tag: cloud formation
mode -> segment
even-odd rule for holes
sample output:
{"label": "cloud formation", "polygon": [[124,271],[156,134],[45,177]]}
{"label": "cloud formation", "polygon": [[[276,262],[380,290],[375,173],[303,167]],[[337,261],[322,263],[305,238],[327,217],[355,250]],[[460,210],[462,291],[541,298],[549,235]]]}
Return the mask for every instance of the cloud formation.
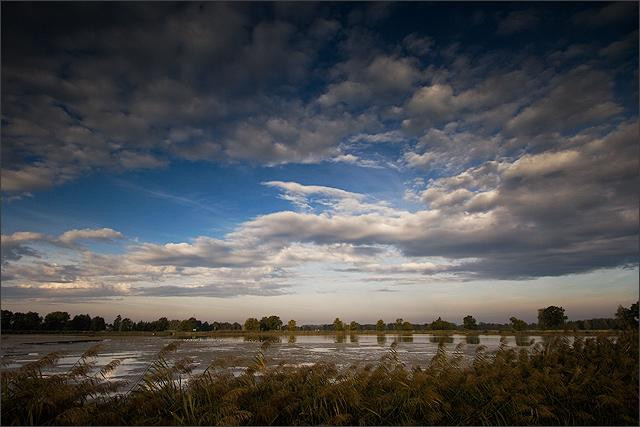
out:
{"label": "cloud formation", "polygon": [[[167,4],[151,9],[138,4],[68,5],[63,13],[50,5],[10,4],[3,6],[2,197],[41,192],[98,171],[111,175],[146,169],[169,170],[176,164],[210,162],[231,167],[256,167],[264,193],[290,203],[284,211],[259,211],[218,237],[199,235],[149,241],[129,240],[114,228],[78,229],[72,224],[61,234],[23,230],[2,235],[2,294],[9,298],[116,298],[128,296],[197,296],[278,295],[293,291],[317,268],[355,281],[392,283],[419,285],[427,280],[524,279],[582,273],[608,268],[637,267],[638,239],[638,113],[637,108],[638,30],[627,16],[637,16],[637,3],[566,5],[552,17],[539,7],[500,7],[497,13],[464,16],[465,27],[426,32],[423,24],[410,24],[424,5],[350,5],[306,4],[287,9],[275,4]],[[214,208],[180,195],[137,188],[149,196],[216,213]],[[340,184],[320,185],[325,170],[367,171]],[[375,196],[367,190],[377,184],[355,181],[375,170],[388,173]],[[117,255],[90,248],[93,241],[120,244]],[[317,171],[303,179],[284,167],[292,163]],[[385,29],[394,17],[408,24],[396,32]]]}
{"label": "cloud formation", "polygon": [[[2,191],[16,193],[34,191],[61,184],[97,170],[116,172],[167,167],[175,159],[224,163],[247,162],[257,165],[335,161],[366,167],[384,167],[395,162],[422,169],[461,158],[441,155],[454,144],[424,152],[407,151],[401,158],[384,162],[353,152],[353,143],[405,142],[416,136],[425,140],[434,132],[474,135],[476,140],[491,140],[491,146],[473,153],[463,160],[486,160],[508,149],[525,148],[548,133],[575,131],[576,127],[601,123],[626,112],[615,95],[614,80],[607,59],[625,62],[632,57],[637,36],[591,45],[591,58],[570,68],[550,65],[547,56],[533,51],[490,51],[480,55],[457,44],[441,44],[436,37],[413,31],[394,44],[375,32],[375,24],[395,13],[411,13],[408,5],[374,13],[375,6],[357,6],[344,16],[319,5],[306,6],[315,13],[290,14],[273,5],[268,19],[247,5],[213,3],[202,5],[163,5],[151,13],[141,5],[112,5],[106,15],[100,6],[69,6],[63,15],[48,6],[9,6],[4,16],[10,16],[3,60],[3,103]],[[590,7],[569,17],[578,25],[619,22],[634,6],[614,4],[600,8]],[[506,12],[498,28],[504,34],[537,28],[539,8]],[[60,20],[45,30],[37,19],[49,12]],[[65,17],[79,14],[87,18],[83,23]],[[338,53],[328,57],[321,54],[329,49]],[[513,138],[507,145],[502,136]]]}

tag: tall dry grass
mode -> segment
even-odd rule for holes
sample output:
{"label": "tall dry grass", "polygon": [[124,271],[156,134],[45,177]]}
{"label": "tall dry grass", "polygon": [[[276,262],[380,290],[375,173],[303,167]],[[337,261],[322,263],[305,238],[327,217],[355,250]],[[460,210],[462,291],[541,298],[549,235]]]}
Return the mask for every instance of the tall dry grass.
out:
{"label": "tall dry grass", "polygon": [[[106,373],[116,367],[116,361],[97,371],[91,360],[98,349],[90,349],[67,373],[45,376],[42,371],[56,363],[60,355],[53,354],[17,370],[2,371],[2,424],[133,425],[532,425],[638,425],[638,332],[629,330],[614,340],[602,337],[591,339],[576,338],[572,344],[564,337],[552,337],[528,350],[508,348],[504,341],[495,354],[489,354],[480,345],[471,363],[463,361],[462,345],[448,354],[442,341],[436,355],[425,368],[408,369],[398,360],[395,343],[378,364],[338,369],[333,365],[321,363],[308,367],[268,366],[268,342],[264,343],[250,367],[237,378],[220,361],[209,366],[202,374],[194,375],[192,360],[182,358],[169,364],[167,355],[179,348],[174,342],[162,350],[139,379],[126,387],[106,379]],[[119,386],[120,394],[112,394]]]}

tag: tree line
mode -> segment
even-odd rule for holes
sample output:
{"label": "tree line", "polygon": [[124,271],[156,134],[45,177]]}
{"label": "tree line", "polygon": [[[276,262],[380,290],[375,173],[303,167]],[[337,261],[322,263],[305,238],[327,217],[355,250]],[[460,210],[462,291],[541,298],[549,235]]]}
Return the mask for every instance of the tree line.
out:
{"label": "tree line", "polygon": [[243,325],[237,322],[204,322],[193,317],[182,320],[171,320],[163,316],[156,321],[141,321],[135,322],[128,318],[122,318],[119,314],[109,325],[104,318],[99,316],[92,317],[88,314],[77,314],[72,319],[69,313],[58,311],[49,313],[43,318],[36,312],[13,312],[6,310],[1,310],[1,327],[3,331],[115,331],[119,332],[138,331],[150,331],[154,332],[169,331],[238,331],[242,330],[258,332],[275,331],[323,331],[346,332],[369,331],[426,331],[449,330],[494,330],[503,331],[548,330],[560,329],[567,330],[600,330],[638,328],[638,301],[629,307],[619,306],[613,318],[598,318],[582,320],[568,321],[563,307],[551,306],[539,309],[537,323],[530,323],[512,316],[507,324],[478,322],[472,315],[464,316],[460,325],[443,320],[439,317],[431,322],[416,325],[399,317],[394,322],[386,323],[382,318],[374,324],[360,324],[354,321],[344,322],[338,317],[330,324],[298,326],[295,320],[289,320],[286,324],[276,315],[264,316],[259,320],[253,317],[246,319]]}
{"label": "tree line", "polygon": [[119,314],[111,323],[107,323],[103,317],[98,316],[92,317],[88,314],[79,314],[72,317],[68,312],[54,311],[42,317],[36,312],[23,313],[19,312],[14,313],[8,310],[1,310],[1,327],[3,331],[115,331],[119,332],[138,331],[158,332],[170,330],[183,331],[191,331],[242,330],[242,325],[236,322],[203,322],[193,317],[183,320],[169,320],[166,316],[154,321],[141,321],[135,322],[129,318],[123,318]]}

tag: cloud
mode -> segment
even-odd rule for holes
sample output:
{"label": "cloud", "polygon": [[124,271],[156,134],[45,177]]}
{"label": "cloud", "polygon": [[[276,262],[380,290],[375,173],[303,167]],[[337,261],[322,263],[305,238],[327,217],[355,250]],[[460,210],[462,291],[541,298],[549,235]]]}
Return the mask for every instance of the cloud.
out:
{"label": "cloud", "polygon": [[551,90],[547,95],[533,103],[507,122],[505,127],[508,132],[517,134],[532,135],[540,133],[540,130],[565,132],[582,125],[600,123],[621,112],[622,108],[615,100],[613,96],[613,82],[611,75],[582,64],[566,74],[556,76],[551,83]]}
{"label": "cloud", "polygon": [[[69,5],[62,14],[45,5],[11,7],[11,36],[6,40],[3,58],[3,99],[2,192],[18,193],[49,188],[101,169],[108,173],[165,167],[176,159],[274,166],[290,163],[342,162],[370,168],[393,168],[399,165],[386,159],[388,144],[411,144],[438,131],[463,135],[469,146],[455,148],[461,153],[468,148],[471,153],[446,155],[425,146],[401,152],[401,162],[411,167],[457,169],[530,146],[543,144],[554,132],[563,135],[625,115],[608,62],[629,59],[637,32],[604,45],[574,43],[551,54],[505,45],[495,49],[480,49],[459,43],[447,44],[433,36],[409,31],[391,39],[370,23],[389,18],[391,9],[383,5],[367,8],[354,7],[347,12],[332,8],[298,7],[296,12],[283,12],[277,4],[265,8],[273,13],[255,13],[254,8],[234,4],[212,3],[201,5],[165,5],[150,12],[143,6],[123,5],[82,7]],[[627,4],[614,4],[583,10],[572,19],[581,25],[618,22],[637,7]],[[498,26],[505,35],[531,28],[541,16],[538,9],[509,11]],[[56,25],[41,26],[39,15],[46,13],[57,17]],[[351,148],[376,143],[375,156]],[[37,28],[46,43],[35,43],[32,35]],[[71,16],[87,16],[85,20],[72,20]],[[514,140],[503,144],[505,135]]]}
{"label": "cloud", "polygon": [[603,56],[610,60],[614,60],[627,57],[632,50],[637,50],[638,46],[638,38],[639,34],[637,29],[622,39],[615,41],[602,48],[598,51],[599,55]]}
{"label": "cloud", "polygon": [[321,211],[330,210],[328,211],[345,214],[368,213],[377,213],[394,216],[396,212],[387,202],[381,201],[367,201],[368,198],[362,194],[344,191],[344,190],[331,187],[317,186],[308,186],[293,182],[270,181],[262,184],[272,187],[279,188],[285,190],[284,194],[280,196],[282,199],[287,200],[302,210],[307,211],[313,211],[313,205],[319,205]]}
{"label": "cloud", "polygon": [[509,35],[533,28],[538,25],[540,19],[535,10],[520,10],[511,12],[503,19],[500,22],[497,29],[497,34],[504,35]]}
{"label": "cloud", "polygon": [[61,285],[60,284],[33,286],[3,286],[0,289],[3,298],[14,299],[38,299],[49,300],[78,301],[130,296],[132,291],[125,285],[83,284],[74,283]]}
{"label": "cloud", "polygon": [[413,212],[392,207],[388,202],[371,200],[370,196],[337,188],[283,181],[267,181],[264,185],[283,191],[283,197],[298,206],[302,212],[284,211],[262,215],[243,223],[220,240],[200,235],[189,242],[159,244],[143,243],[132,245],[121,255],[99,255],[87,249],[72,252],[70,261],[55,263],[49,253],[35,254],[30,244],[47,243],[57,247],[76,247],[83,239],[106,240],[123,237],[111,229],[70,230],[57,236],[24,231],[3,236],[3,296],[19,298],[103,298],[127,295],[148,296],[197,296],[274,295],[294,291],[303,271],[316,262],[324,271],[356,276],[351,280],[379,281],[420,285],[426,276],[432,280],[523,279],[581,273],[602,269],[637,265],[637,128],[637,120],[629,120],[608,131],[588,129],[569,140],[564,148],[485,162],[452,175],[413,181],[412,192],[425,206]]}
{"label": "cloud", "polygon": [[[118,256],[95,253],[84,242],[124,239],[115,229],[71,229],[57,236],[27,231],[2,236],[3,294],[79,298],[197,295],[202,296],[273,295],[291,291],[310,266],[317,264],[328,271],[403,283],[424,283],[425,277],[515,279],[561,275],[629,265],[637,261],[637,114],[622,83],[636,71],[637,30],[620,29],[618,36],[586,42],[572,39],[535,48],[510,42],[497,45],[457,43],[409,31],[385,37],[378,24],[392,11],[386,6],[356,7],[348,13],[306,5],[291,11],[276,5],[259,14],[242,4],[210,3],[199,5],[163,5],[152,10],[138,5],[70,6],[62,13],[49,6],[12,6],[3,48],[3,97],[2,192],[21,193],[59,185],[100,169],[108,173],[164,167],[177,159],[275,167],[289,163],[340,163],[370,168],[393,168],[393,179],[412,182],[386,200],[341,188],[270,179],[262,184],[290,203],[292,209],[256,216],[222,237],[192,236],[173,242],[130,242]],[[627,16],[637,16],[637,4],[592,5],[569,20],[586,29],[622,25]],[[504,13],[496,31],[507,36],[539,26],[542,14],[536,9]],[[190,207],[205,209],[197,200],[152,189],[134,189]],[[55,18],[42,27],[39,7]],[[412,209],[394,204],[404,191]]]}
{"label": "cloud", "polygon": [[415,33],[411,33],[403,39],[403,46],[411,53],[422,56],[426,55],[433,48],[434,42],[433,38],[429,37],[423,37]]}
{"label": "cloud", "polygon": [[[633,169],[638,163],[632,155],[637,137],[637,122],[628,122],[600,138],[586,138],[574,149],[525,156],[510,161],[492,162],[466,170],[458,175],[429,182],[419,196],[428,204],[429,209],[413,213],[397,210],[391,214],[326,211],[318,214],[289,212],[279,212],[259,217],[242,225],[235,235],[250,236],[262,241],[300,241],[323,245],[339,243],[358,245],[390,245],[398,248],[407,257],[438,256],[465,262],[450,270],[462,275],[484,274],[495,279],[576,273],[633,262],[633,255],[637,248],[637,210],[633,203],[636,180]],[[549,263],[548,268],[539,268],[538,273],[528,267],[534,258]],[[505,259],[510,259],[514,264],[507,269]],[[619,166],[604,169],[600,163]],[[488,265],[493,265],[497,268],[490,275]]]}
{"label": "cloud", "polygon": [[250,250],[239,251],[227,242],[205,237],[197,237],[193,244],[185,243],[168,243],[164,245],[144,244],[129,255],[133,261],[141,264],[186,267],[212,267],[249,266],[255,264],[255,259]]}
{"label": "cloud", "polygon": [[321,194],[336,198],[353,198],[361,200],[365,196],[355,193],[349,192],[336,188],[321,186],[312,186],[304,185],[294,182],[271,181],[267,182],[263,182],[263,185],[283,189],[291,193],[295,193],[307,195],[316,194]]}
{"label": "cloud", "polygon": [[[258,19],[240,5],[211,4],[198,6],[163,7],[145,15],[140,8],[121,5],[107,9],[124,11],[120,18],[109,19],[69,5],[68,16],[89,13],[92,26],[62,18],[65,25],[51,27],[46,37],[48,49],[41,49],[30,43],[30,32],[43,6],[33,11],[18,7],[9,11],[24,25],[14,31],[3,59],[3,147],[2,190],[9,192],[35,191],[61,184],[95,170],[122,170],[163,167],[175,158],[221,162],[248,161],[263,164],[322,161],[335,155],[341,139],[347,134],[364,130],[376,121],[363,116],[346,117],[306,113],[297,100],[283,94],[303,85],[319,49],[326,45],[328,35],[339,30],[340,24],[335,20],[319,19],[313,22],[313,37],[307,37],[301,24],[277,19]],[[405,63],[379,61],[372,64],[372,77],[391,88],[407,76]],[[394,71],[400,80],[384,81],[383,71]],[[264,110],[273,112],[272,117],[262,117]]]}
{"label": "cloud", "polygon": [[103,228],[99,229],[77,229],[66,231],[59,236],[57,240],[65,244],[73,244],[80,240],[110,241],[114,239],[119,239],[123,237],[120,232],[107,228]]}
{"label": "cloud", "polygon": [[354,136],[349,139],[349,142],[356,143],[360,142],[371,143],[377,143],[386,142],[397,143],[405,141],[408,138],[399,130],[394,130],[386,132],[374,134],[359,134]]}
{"label": "cloud", "polygon": [[446,120],[452,117],[455,110],[453,90],[450,85],[436,84],[435,85],[427,86],[421,88],[414,93],[407,105],[407,109],[410,114],[417,116],[436,123]]}
{"label": "cloud", "polygon": [[60,247],[80,249],[82,247],[78,245],[78,240],[89,240],[110,242],[123,237],[121,233],[108,228],[94,229],[70,230],[58,236],[53,236],[42,233],[30,232],[18,232],[8,235],[2,235],[0,240],[2,245],[2,262],[4,266],[7,261],[15,261],[25,256],[36,257],[40,257],[39,252],[26,245],[40,242]]}
{"label": "cloud", "polygon": [[638,12],[637,4],[630,2],[614,2],[599,8],[594,7],[578,12],[570,19],[574,25],[582,27],[595,28],[612,25],[623,21],[633,19],[630,17],[636,17]]}

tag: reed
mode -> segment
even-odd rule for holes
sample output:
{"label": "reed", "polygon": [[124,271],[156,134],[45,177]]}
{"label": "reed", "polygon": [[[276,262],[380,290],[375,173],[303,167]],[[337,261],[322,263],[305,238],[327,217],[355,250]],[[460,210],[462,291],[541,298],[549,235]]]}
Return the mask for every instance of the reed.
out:
{"label": "reed", "polygon": [[97,369],[91,360],[99,348],[88,350],[67,373],[47,376],[41,372],[56,363],[61,355],[53,354],[19,369],[2,371],[2,424],[67,425],[451,425],[638,425],[638,331],[627,331],[614,340],[603,337],[584,339],[578,336],[571,345],[565,337],[552,337],[529,350],[509,348],[503,343],[496,353],[489,354],[479,345],[471,363],[464,362],[461,345],[449,354],[442,340],[435,356],[425,368],[407,368],[398,359],[395,342],[379,363],[342,369],[323,363],[298,368],[269,364],[269,341],[264,342],[252,364],[242,375],[235,377],[219,360],[198,375],[192,374],[193,362],[187,358],[168,362],[168,353],[177,351],[177,344],[172,344],[161,351],[142,377],[123,391],[122,384],[107,380],[106,374],[118,365],[115,361],[92,374]]}

